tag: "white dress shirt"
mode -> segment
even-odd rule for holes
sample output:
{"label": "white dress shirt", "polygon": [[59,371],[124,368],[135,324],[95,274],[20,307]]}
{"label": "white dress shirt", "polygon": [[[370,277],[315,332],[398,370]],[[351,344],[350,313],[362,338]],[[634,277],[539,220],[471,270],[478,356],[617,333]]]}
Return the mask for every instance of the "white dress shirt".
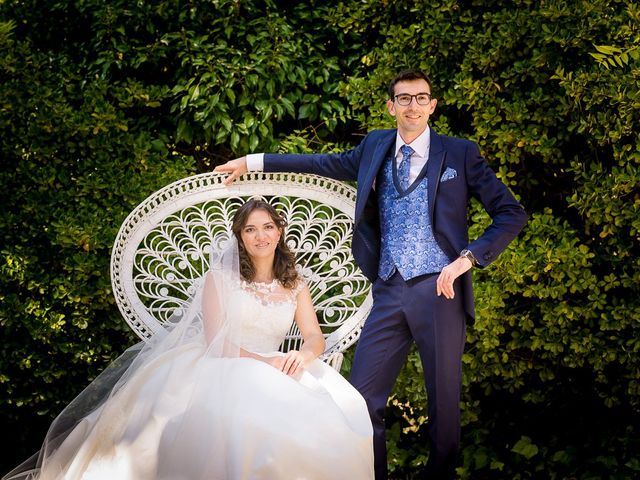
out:
{"label": "white dress shirt", "polygon": [[414,151],[411,157],[410,163],[409,184],[410,186],[415,180],[428,160],[430,143],[430,129],[428,126],[413,142],[406,144],[398,132],[397,134],[395,148],[396,166],[399,166],[402,159],[402,154],[399,149],[405,144],[411,147]]}

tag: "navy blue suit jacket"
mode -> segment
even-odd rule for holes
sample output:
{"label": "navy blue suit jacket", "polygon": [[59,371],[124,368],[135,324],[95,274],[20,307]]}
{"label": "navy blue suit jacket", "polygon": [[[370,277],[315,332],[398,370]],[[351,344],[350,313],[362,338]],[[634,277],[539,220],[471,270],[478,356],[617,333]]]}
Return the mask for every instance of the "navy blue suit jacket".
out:
{"label": "navy blue suit jacket", "polygon": [[[428,161],[424,173],[428,179],[429,206],[428,210],[436,241],[453,262],[465,247],[472,251],[481,267],[487,266],[498,256],[517,235],[526,223],[527,217],[522,207],[490,168],[473,141],[439,135],[432,128]],[[373,282],[377,276],[380,253],[380,229],[377,196],[374,192],[374,182],[385,159],[394,146],[397,133],[396,129],[371,131],[356,148],[345,152],[333,154],[264,154],[264,170],[268,172],[282,171],[312,173],[340,180],[357,180],[357,195],[352,249],[355,260],[365,275]],[[492,223],[479,238],[468,244],[468,203],[471,196],[480,201],[492,219]],[[474,317],[474,305],[470,271],[462,276],[465,309],[470,317]],[[454,169],[458,175],[440,183],[441,174],[448,168]]]}

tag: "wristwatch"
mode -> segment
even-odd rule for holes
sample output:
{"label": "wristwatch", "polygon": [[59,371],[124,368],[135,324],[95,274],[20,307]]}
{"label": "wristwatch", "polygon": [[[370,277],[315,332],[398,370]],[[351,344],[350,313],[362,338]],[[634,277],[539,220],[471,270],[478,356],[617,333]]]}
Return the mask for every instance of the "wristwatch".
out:
{"label": "wristwatch", "polygon": [[459,256],[465,258],[466,258],[471,261],[472,265],[474,267],[478,265],[478,263],[473,253],[468,249],[464,249],[460,252]]}

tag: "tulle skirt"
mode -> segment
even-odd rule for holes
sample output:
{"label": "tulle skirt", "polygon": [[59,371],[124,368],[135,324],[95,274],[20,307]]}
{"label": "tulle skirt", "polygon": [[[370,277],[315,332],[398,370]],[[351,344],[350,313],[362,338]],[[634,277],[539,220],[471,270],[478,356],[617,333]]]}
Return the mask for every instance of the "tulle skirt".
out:
{"label": "tulle skirt", "polygon": [[204,355],[201,344],[192,343],[169,351],[140,368],[126,383],[98,407],[82,418],[59,443],[48,447],[40,465],[30,473],[18,474],[10,478],[113,480],[194,479],[373,479],[372,427],[363,398],[338,372],[317,359],[297,378],[289,377],[263,362],[247,358],[215,358]]}

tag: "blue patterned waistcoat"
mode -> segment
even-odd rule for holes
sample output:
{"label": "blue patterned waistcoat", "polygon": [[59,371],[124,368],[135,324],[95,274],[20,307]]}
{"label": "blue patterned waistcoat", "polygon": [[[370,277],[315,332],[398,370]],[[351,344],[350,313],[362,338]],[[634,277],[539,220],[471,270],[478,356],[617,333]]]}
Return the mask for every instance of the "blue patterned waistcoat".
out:
{"label": "blue patterned waistcoat", "polygon": [[435,240],[429,216],[428,183],[426,175],[416,178],[417,185],[411,184],[406,192],[400,193],[395,164],[395,159],[392,154],[385,162],[376,182],[377,186],[381,228],[381,256],[378,274],[384,280],[388,280],[397,269],[405,281],[421,275],[440,272],[450,261]]}

